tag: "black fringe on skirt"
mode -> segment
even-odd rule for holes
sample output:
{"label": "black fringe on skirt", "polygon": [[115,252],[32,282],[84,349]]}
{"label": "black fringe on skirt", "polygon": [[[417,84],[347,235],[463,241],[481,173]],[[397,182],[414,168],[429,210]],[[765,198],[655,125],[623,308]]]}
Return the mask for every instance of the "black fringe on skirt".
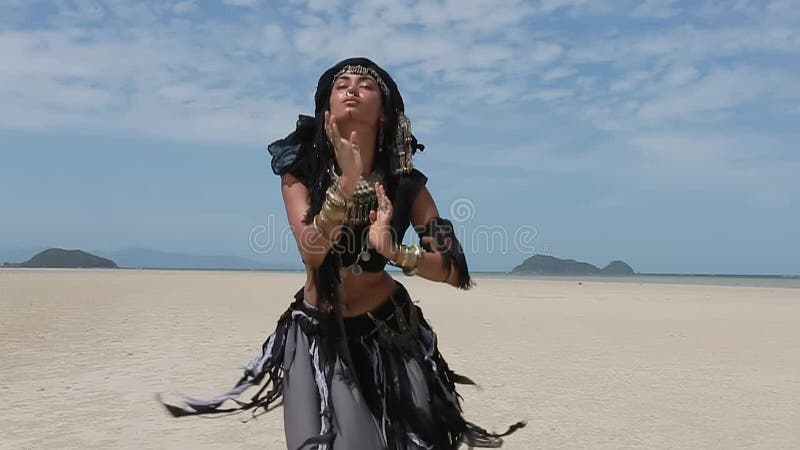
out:
{"label": "black fringe on skirt", "polygon": [[[369,408],[379,425],[388,450],[413,449],[458,449],[462,443],[470,447],[501,447],[505,436],[526,425],[524,421],[513,424],[504,433],[492,433],[464,419],[456,384],[474,384],[471,380],[450,370],[438,349],[436,334],[424,317],[420,308],[412,302],[405,288],[398,282],[396,291],[373,312],[346,320],[347,338],[361,392]],[[318,436],[311,436],[300,448],[328,449],[336,437],[334,416],[330,396],[334,367],[338,356],[324,349],[338,348],[323,342],[329,336],[330,316],[305,303],[301,289],[295,296],[295,300],[280,317],[276,328],[263,345],[260,353],[247,364],[241,377],[232,390],[209,400],[186,399],[182,407],[161,402],[174,417],[252,411],[253,417],[265,413],[278,405],[283,392],[284,368],[284,348],[290,326],[295,322],[309,338],[311,360],[319,394],[322,428]],[[430,396],[429,413],[421,412],[409,395],[411,382],[405,365],[412,360],[422,369]],[[246,390],[260,385],[257,392],[246,402],[238,397]],[[235,406],[223,407],[224,402],[232,402]]]}

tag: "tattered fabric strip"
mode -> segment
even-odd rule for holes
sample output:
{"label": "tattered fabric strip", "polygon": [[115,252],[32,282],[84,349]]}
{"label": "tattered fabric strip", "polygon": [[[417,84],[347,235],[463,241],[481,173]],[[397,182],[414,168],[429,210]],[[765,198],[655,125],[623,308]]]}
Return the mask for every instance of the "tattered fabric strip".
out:
{"label": "tattered fabric strip", "polygon": [[[465,255],[458,239],[451,221],[441,217],[434,217],[422,226],[414,227],[420,239],[420,244],[428,251],[435,251],[441,253],[443,258],[443,267],[446,272],[452,267],[456,269],[458,274],[458,281],[457,286],[459,289],[466,290],[470,289],[474,283],[470,276]],[[430,238],[429,241],[422,238]]]}
{"label": "tattered fabric strip", "polygon": [[[272,403],[282,395],[284,346],[291,321],[305,321],[312,326],[316,326],[317,321],[302,311],[290,308],[280,317],[275,332],[271,334],[262,346],[260,353],[250,360],[244,368],[244,374],[230,391],[209,399],[200,399],[184,396],[184,402],[183,407],[162,402],[170,414],[176,417],[204,414],[213,414],[237,412],[254,409],[254,416],[260,407],[267,411]],[[247,402],[238,400],[239,396],[249,388],[260,385],[266,377],[268,382]],[[220,408],[227,401],[235,402],[238,406],[229,408]],[[271,384],[273,388],[264,396],[264,392]]]}
{"label": "tattered fabric strip", "polygon": [[[524,426],[526,422],[518,422],[503,433],[492,433],[464,419],[455,383],[474,384],[471,380],[450,370],[438,349],[436,334],[425,319],[421,309],[414,305],[404,290],[393,313],[383,319],[373,318],[376,328],[357,339],[367,352],[370,383],[364,385],[362,391],[373,414],[379,423],[382,442],[387,450],[432,449],[455,450],[463,443],[471,447],[500,447],[505,436]],[[335,365],[341,360],[337,354],[328,354],[328,349],[335,349],[339,346],[321,345],[328,336],[322,331],[324,316],[318,310],[304,306],[301,300],[293,303],[281,317],[275,331],[262,346],[262,351],[244,367],[244,375],[231,391],[208,400],[188,399],[182,407],[163,403],[172,416],[226,413],[248,410],[268,412],[283,393],[283,358],[288,331],[295,322],[308,337],[312,369],[320,400],[319,410],[321,425],[318,435],[309,437],[298,449],[329,450],[336,438],[335,413],[331,399],[331,387]],[[430,414],[423,414],[411,398],[412,383],[409,377],[409,363],[412,359],[418,365],[428,390]],[[248,388],[260,384],[267,380],[248,403],[237,399]],[[229,400],[238,406],[226,408],[221,407]]]}

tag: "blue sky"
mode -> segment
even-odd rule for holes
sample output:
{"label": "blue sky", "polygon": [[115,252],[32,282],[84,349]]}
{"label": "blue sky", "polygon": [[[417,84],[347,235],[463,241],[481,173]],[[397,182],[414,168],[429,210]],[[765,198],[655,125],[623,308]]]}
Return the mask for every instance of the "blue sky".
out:
{"label": "blue sky", "polygon": [[266,144],[291,132],[298,113],[311,114],[313,90],[320,73],[345,56],[368,56],[389,70],[400,85],[416,135],[428,148],[414,162],[430,179],[428,185],[444,216],[456,216],[474,270],[509,270],[535,251],[602,264],[621,258],[641,272],[800,274],[800,225],[800,9],[797,1],[651,1],[629,0],[449,1],[445,2],[300,0],[285,2],[259,0],[195,1],[0,1],[0,249],[48,246],[110,250],[138,247],[201,254],[237,255],[278,264],[300,263],[293,245],[279,245],[287,227],[277,179],[270,171]]}

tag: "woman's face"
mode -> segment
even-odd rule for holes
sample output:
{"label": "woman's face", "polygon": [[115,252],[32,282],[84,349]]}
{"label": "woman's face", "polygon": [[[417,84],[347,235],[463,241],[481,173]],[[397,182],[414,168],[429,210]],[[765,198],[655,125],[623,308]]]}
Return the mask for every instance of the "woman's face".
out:
{"label": "woman's face", "polygon": [[371,76],[344,73],[334,81],[330,97],[330,112],[339,119],[352,120],[376,126],[383,117],[381,91],[377,82]]}

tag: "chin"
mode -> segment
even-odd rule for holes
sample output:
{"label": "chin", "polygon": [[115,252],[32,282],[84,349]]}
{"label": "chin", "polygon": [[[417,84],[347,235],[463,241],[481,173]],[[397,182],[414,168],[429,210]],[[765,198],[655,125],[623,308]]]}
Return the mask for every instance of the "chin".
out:
{"label": "chin", "polygon": [[352,121],[357,122],[362,122],[371,123],[365,115],[361,111],[356,108],[347,108],[344,110],[345,114],[345,118]]}

